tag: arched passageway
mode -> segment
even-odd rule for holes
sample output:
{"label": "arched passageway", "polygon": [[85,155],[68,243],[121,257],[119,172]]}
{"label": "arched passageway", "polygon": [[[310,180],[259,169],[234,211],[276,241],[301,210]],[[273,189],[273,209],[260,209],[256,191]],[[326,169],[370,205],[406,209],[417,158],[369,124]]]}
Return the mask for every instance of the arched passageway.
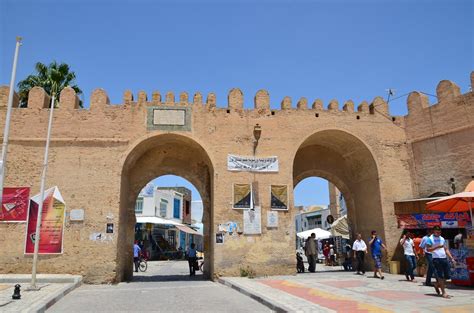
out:
{"label": "arched passageway", "polygon": [[326,179],[336,185],[344,196],[347,207],[349,223],[353,232],[361,232],[366,239],[372,229],[376,229],[382,234],[384,233],[379,182],[377,165],[371,152],[361,140],[345,131],[337,130],[325,130],[313,134],[304,140],[297,151],[293,162],[293,182],[294,186],[307,177],[317,176]]}
{"label": "arched passageway", "polygon": [[164,134],[147,138],[140,142],[128,153],[124,163],[121,178],[120,205],[118,235],[117,270],[116,281],[130,280],[132,276],[132,269],[133,261],[132,250],[134,235],[135,215],[134,211],[136,198],[140,191],[148,182],[156,177],[171,174],[182,177],[192,183],[200,193],[203,204],[204,244],[204,252],[208,257],[209,262],[205,262],[205,276],[212,277],[213,270],[213,247],[210,239],[213,201],[212,188],[213,167],[210,159],[203,147],[194,140],[186,136],[173,134]]}

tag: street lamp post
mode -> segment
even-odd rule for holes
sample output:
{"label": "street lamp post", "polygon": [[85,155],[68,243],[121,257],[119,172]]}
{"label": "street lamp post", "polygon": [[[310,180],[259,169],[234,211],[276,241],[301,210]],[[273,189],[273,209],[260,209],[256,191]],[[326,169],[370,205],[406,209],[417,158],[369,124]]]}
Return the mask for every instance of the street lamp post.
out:
{"label": "street lamp post", "polygon": [[7,160],[7,154],[9,134],[10,123],[12,106],[13,106],[14,87],[16,76],[16,71],[19,52],[19,49],[22,44],[22,37],[18,36],[16,38],[16,45],[13,63],[13,67],[11,77],[8,100],[6,118],[3,136],[2,153],[0,163],[0,206],[3,202],[3,189],[5,173],[5,169]]}
{"label": "street lamp post", "polygon": [[45,188],[46,175],[47,171],[48,164],[49,148],[54,109],[55,97],[55,90],[54,85],[51,91],[52,95],[50,110],[48,128],[47,132],[46,145],[44,155],[44,160],[41,179],[40,190],[40,196],[39,200],[37,218],[35,234],[35,240],[33,260],[31,285],[28,290],[39,290],[36,284],[36,279],[37,267],[39,248],[40,237],[41,223],[43,207]]}

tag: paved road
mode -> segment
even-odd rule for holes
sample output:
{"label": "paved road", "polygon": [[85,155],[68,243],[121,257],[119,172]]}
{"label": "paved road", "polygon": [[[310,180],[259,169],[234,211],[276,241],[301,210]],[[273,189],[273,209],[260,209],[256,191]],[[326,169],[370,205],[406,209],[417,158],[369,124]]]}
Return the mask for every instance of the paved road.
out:
{"label": "paved road", "polygon": [[47,312],[153,312],[272,312],[268,308],[246,296],[230,288],[214,282],[204,280],[200,274],[195,277],[188,277],[187,262],[158,261],[160,262],[150,262],[146,274],[139,273],[133,282],[114,285],[84,285],[69,294],[50,308]]}
{"label": "paved road", "polygon": [[448,292],[453,298],[444,299],[436,295],[434,288],[421,285],[422,279],[418,277],[417,282],[408,282],[403,275],[397,275],[385,274],[385,279],[381,280],[373,277],[373,273],[369,272],[364,275],[357,275],[353,272],[335,271],[331,268],[320,265],[318,273],[306,273],[293,276],[274,276],[266,278],[249,279],[238,277],[224,277],[226,283],[266,301],[289,312],[342,312],[346,313],[367,312],[387,313],[394,312],[433,313],[431,312],[454,313],[474,312],[474,289],[450,286]]}

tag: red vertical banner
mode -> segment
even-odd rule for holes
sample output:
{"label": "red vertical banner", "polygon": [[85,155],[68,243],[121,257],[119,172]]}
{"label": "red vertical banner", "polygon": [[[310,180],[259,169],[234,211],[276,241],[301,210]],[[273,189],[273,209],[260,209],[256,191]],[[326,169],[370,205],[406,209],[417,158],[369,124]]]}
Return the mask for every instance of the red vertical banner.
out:
{"label": "red vertical banner", "polygon": [[30,191],[30,187],[6,187],[3,191],[3,198],[0,210],[0,222],[26,222],[28,213],[29,197]]}
{"label": "red vertical banner", "polygon": [[[58,199],[54,197],[55,191],[54,189],[49,189],[43,203],[43,208],[40,231],[39,254],[61,254],[63,249],[63,236],[65,212],[65,204]],[[34,253],[34,246],[36,238],[36,228],[39,204],[32,199],[30,205],[25,246],[25,254],[29,254]]]}

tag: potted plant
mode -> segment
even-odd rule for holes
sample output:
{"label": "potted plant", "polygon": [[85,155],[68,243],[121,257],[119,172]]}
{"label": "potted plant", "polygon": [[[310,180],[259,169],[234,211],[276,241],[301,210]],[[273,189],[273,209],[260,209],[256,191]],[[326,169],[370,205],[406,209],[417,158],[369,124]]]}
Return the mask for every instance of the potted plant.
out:
{"label": "potted plant", "polygon": [[419,256],[416,263],[417,269],[416,269],[418,276],[423,277],[426,273],[427,266],[425,257],[423,256]]}

